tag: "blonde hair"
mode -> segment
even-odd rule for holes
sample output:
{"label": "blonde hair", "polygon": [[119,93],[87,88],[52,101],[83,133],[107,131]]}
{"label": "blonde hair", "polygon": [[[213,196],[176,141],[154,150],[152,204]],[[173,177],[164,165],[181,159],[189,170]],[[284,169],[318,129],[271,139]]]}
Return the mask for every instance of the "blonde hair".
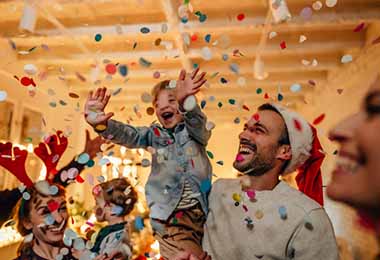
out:
{"label": "blonde hair", "polygon": [[153,88],[151,92],[151,96],[153,97],[152,103],[154,104],[157,100],[157,98],[160,92],[165,89],[169,89],[168,88],[170,81],[171,80],[165,80],[156,84]]}
{"label": "blonde hair", "polygon": [[135,204],[137,201],[137,194],[135,190],[127,179],[123,178],[116,178],[98,185],[102,188],[102,193],[105,201],[119,206],[124,210],[118,215],[123,216],[128,215],[133,209]]}

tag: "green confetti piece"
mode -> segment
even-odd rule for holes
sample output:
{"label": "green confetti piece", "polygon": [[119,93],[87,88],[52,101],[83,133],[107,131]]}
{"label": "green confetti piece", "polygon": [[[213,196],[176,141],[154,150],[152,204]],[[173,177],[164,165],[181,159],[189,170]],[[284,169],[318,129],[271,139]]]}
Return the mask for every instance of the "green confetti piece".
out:
{"label": "green confetti piece", "polygon": [[230,99],[228,100],[229,104],[234,105],[235,105],[236,101],[234,99]]}
{"label": "green confetti piece", "polygon": [[210,159],[213,159],[214,157],[213,153],[209,151],[207,151],[207,154]]}
{"label": "green confetti piece", "polygon": [[222,102],[218,102],[218,106],[220,109],[223,105]]}
{"label": "green confetti piece", "polygon": [[32,138],[30,137],[28,137],[23,140],[27,143],[32,143]]}
{"label": "green confetti piece", "polygon": [[257,88],[256,91],[257,94],[261,94],[262,93],[262,89],[261,88]]}

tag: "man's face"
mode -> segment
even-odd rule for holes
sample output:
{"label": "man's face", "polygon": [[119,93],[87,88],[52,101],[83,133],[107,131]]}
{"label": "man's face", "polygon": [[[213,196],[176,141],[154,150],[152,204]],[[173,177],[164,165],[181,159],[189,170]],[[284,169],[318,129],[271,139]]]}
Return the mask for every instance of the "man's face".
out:
{"label": "man's face", "polygon": [[64,196],[50,196],[44,197],[38,194],[32,202],[31,207],[30,213],[30,217],[27,222],[23,223],[25,227],[31,229],[35,238],[48,244],[55,245],[61,245],[65,229],[66,229],[68,217],[69,217],[66,206],[66,201]]}
{"label": "man's face", "polygon": [[233,164],[234,168],[242,173],[254,176],[259,176],[274,168],[276,164],[281,164],[281,161],[277,160],[280,146],[278,141],[285,127],[282,117],[273,111],[266,110],[260,111],[245,124],[243,132],[239,134],[240,143],[237,156]]}
{"label": "man's face", "polygon": [[178,103],[176,98],[175,91],[170,89],[162,89],[158,94],[157,99],[154,104],[157,118],[163,127],[168,129],[173,128],[181,121],[182,121],[182,116],[179,112],[178,107]]}

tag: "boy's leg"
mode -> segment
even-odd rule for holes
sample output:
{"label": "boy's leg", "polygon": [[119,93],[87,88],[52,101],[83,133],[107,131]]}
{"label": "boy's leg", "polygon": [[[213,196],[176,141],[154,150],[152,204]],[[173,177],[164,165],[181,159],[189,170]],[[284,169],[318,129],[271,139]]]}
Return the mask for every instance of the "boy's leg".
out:
{"label": "boy's leg", "polygon": [[173,216],[171,216],[165,226],[163,233],[156,233],[155,237],[158,241],[160,245],[160,253],[163,258],[169,260],[173,258],[179,251],[186,250],[190,251],[199,256],[203,251],[201,246],[203,235],[203,228],[206,218],[201,208],[199,203],[191,208],[174,212]]}

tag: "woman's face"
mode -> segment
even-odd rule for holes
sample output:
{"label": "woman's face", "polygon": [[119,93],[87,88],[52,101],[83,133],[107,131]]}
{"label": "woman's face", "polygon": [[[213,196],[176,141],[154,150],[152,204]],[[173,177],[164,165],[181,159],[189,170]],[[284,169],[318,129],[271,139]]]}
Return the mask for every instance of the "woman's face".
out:
{"label": "woman's face", "polygon": [[66,201],[64,196],[49,196],[45,197],[37,194],[35,198],[32,202],[30,212],[29,218],[23,222],[26,229],[31,229],[35,238],[40,241],[49,244],[59,246],[62,242],[63,237],[66,227],[69,216],[66,206]]}
{"label": "woman's face", "polygon": [[374,84],[370,88],[364,100],[362,107],[359,112],[347,118],[339,123],[335,128],[330,131],[330,139],[334,141],[338,142],[339,146],[336,167],[332,174],[332,179],[330,184],[327,188],[327,193],[329,197],[335,200],[341,201],[360,209],[380,210],[380,77],[378,77]]}

